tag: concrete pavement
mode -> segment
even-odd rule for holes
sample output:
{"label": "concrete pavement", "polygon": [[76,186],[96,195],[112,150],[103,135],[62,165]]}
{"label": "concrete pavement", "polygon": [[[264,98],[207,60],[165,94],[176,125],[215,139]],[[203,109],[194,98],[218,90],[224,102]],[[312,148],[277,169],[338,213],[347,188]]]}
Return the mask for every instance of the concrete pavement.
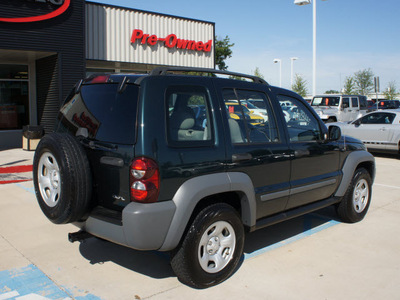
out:
{"label": "concrete pavement", "polygon": [[[32,181],[0,185],[0,299],[190,299],[228,298],[234,299],[399,299],[400,289],[400,169],[400,160],[395,156],[380,156],[376,158],[377,174],[374,186],[371,207],[365,219],[358,224],[345,224],[338,221],[332,208],[276,225],[248,235],[246,239],[244,260],[235,274],[224,283],[206,290],[195,290],[181,284],[174,275],[169,265],[168,254],[155,252],[140,252],[93,238],[80,243],[71,244],[67,240],[67,233],[77,231],[73,225],[53,225],[41,212],[34,195]],[[0,150],[0,167],[7,163],[3,158],[9,156],[9,163],[26,164],[32,159],[34,153],[21,150],[10,150],[7,154]]]}

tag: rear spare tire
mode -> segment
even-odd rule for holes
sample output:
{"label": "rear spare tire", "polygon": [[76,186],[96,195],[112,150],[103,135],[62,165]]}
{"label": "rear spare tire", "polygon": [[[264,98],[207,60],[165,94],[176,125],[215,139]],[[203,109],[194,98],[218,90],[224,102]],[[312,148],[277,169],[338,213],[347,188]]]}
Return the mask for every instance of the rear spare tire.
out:
{"label": "rear spare tire", "polygon": [[72,136],[67,134],[51,133],[42,138],[35,152],[33,164],[33,177],[36,197],[43,212],[51,222],[58,224],[63,224],[78,221],[87,213],[90,204],[92,185],[92,181],[89,163],[82,145]]}

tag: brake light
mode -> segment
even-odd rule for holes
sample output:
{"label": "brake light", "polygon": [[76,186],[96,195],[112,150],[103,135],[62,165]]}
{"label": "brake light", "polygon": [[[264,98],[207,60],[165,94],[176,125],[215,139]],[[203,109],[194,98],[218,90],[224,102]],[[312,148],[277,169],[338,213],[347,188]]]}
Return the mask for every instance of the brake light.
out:
{"label": "brake light", "polygon": [[93,84],[98,83],[107,83],[110,78],[110,75],[100,75],[96,76],[89,78],[86,80],[85,79],[85,83],[89,83]]}
{"label": "brake light", "polygon": [[146,203],[156,202],[159,194],[160,177],[159,170],[157,163],[151,159],[143,157],[139,157],[134,160],[131,165],[130,172],[130,189],[131,201]]}

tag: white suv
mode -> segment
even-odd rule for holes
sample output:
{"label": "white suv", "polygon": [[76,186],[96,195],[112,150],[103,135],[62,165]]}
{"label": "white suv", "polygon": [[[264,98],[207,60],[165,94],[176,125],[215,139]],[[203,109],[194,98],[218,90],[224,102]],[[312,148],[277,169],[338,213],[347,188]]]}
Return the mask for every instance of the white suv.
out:
{"label": "white suv", "polygon": [[351,121],[356,119],[366,114],[367,112],[367,100],[366,96],[356,95],[336,95],[331,94],[327,95],[322,95],[314,96],[311,105],[316,112],[319,116],[325,123],[332,122]]}

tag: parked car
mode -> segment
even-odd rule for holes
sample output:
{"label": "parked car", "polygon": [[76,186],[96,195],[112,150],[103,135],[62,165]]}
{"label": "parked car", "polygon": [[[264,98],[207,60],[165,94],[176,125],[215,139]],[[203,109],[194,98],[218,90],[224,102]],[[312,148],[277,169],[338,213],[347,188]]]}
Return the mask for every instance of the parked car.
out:
{"label": "parked car", "polygon": [[[251,102],[248,99],[247,101],[243,101],[243,103],[249,110],[251,114],[253,114],[261,116],[264,120],[264,121],[268,121],[268,115],[266,114],[266,110],[264,106],[264,108],[260,108],[256,106]],[[261,98],[260,100],[262,101]]]}
{"label": "parked car", "polygon": [[[252,124],[254,125],[259,124],[264,122],[264,117],[256,113],[251,112],[244,104],[240,105],[239,104],[238,102],[225,102],[227,108],[230,114],[231,118],[236,119],[241,119],[243,115],[245,119],[249,119],[252,120]],[[266,116],[265,115],[266,119],[268,119],[268,116]]]}
{"label": "parked car", "polygon": [[356,119],[366,114],[367,112],[367,100],[366,96],[356,95],[334,95],[331,94],[327,95],[321,95],[313,97],[311,104],[312,108],[316,111],[319,116],[325,123],[334,122],[338,122],[351,121]]}
{"label": "parked car", "polygon": [[399,108],[400,104],[400,102],[396,100],[379,100],[375,105],[376,108],[377,106],[377,109],[395,109]]}
{"label": "parked car", "polygon": [[377,111],[369,113],[362,117],[352,122],[344,123],[332,123],[328,125],[334,125],[340,127],[343,134],[351,136],[361,140],[365,145],[369,151],[399,153],[400,147],[400,110],[392,110],[388,109],[386,110]]}
{"label": "parked car", "polygon": [[[93,236],[139,250],[170,251],[172,268],[181,282],[196,288],[206,288],[224,281],[236,270],[243,254],[245,234],[285,220],[329,206],[334,205],[343,221],[353,223],[364,219],[371,202],[371,189],[375,174],[375,160],[360,140],[341,137],[340,128],[333,126],[328,130],[309,105],[297,93],[268,85],[263,79],[249,75],[206,69],[164,67],[155,69],[148,75],[113,74],[90,77],[77,84],[61,107],[54,132],[45,134],[36,149],[33,166],[34,188],[39,205],[49,220],[57,224],[74,223],[81,231],[68,234],[71,242]],[[248,117],[243,103],[250,99],[261,99],[269,121],[254,125],[255,120]],[[250,78],[253,82],[217,77],[185,75],[180,72],[211,73]],[[289,103],[289,107],[296,107],[296,117],[286,120],[280,103]],[[204,118],[202,126],[196,125],[194,107],[205,107],[205,113],[196,114]]]}

